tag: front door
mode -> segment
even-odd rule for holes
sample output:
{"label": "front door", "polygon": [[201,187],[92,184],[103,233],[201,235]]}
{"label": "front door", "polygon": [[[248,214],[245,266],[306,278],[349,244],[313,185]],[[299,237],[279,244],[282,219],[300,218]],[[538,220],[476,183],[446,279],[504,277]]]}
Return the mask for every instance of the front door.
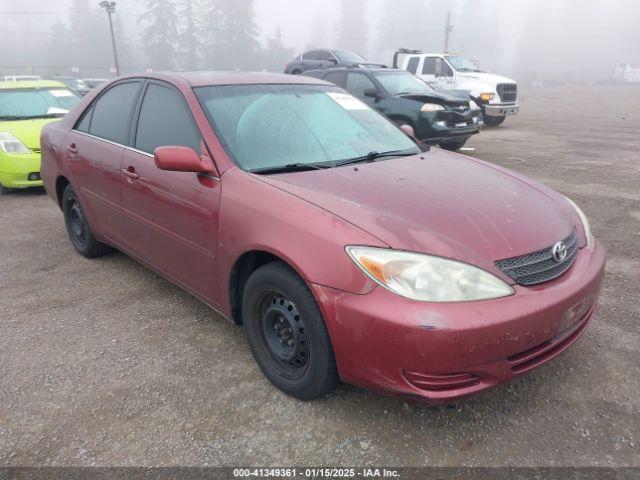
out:
{"label": "front door", "polygon": [[216,297],[218,281],[215,277],[216,265],[218,219],[221,187],[218,179],[208,175],[184,172],[163,171],[156,167],[153,154],[156,148],[162,146],[184,146],[192,148],[201,154],[207,154],[202,138],[183,96],[176,88],[160,82],[151,81],[146,88],[139,113],[133,147],[125,150],[123,158],[123,175],[122,199],[131,251],[155,269],[214,303],[218,301]]}

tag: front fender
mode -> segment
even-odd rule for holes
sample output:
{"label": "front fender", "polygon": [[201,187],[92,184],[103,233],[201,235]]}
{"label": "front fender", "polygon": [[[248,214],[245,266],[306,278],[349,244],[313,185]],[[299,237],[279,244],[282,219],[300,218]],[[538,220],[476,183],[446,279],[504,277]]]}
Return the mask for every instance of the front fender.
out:
{"label": "front fender", "polygon": [[280,258],[294,269],[309,283],[317,284],[356,294],[366,294],[375,288],[375,283],[365,276],[350,260],[344,249],[346,245],[369,245],[383,247],[387,245],[354,225],[315,205],[239,169],[233,167],[222,176],[222,194],[219,227],[219,252],[218,273],[221,280],[218,298],[225,312],[231,312],[228,292],[231,273],[236,260],[246,253],[253,251],[265,251]]}

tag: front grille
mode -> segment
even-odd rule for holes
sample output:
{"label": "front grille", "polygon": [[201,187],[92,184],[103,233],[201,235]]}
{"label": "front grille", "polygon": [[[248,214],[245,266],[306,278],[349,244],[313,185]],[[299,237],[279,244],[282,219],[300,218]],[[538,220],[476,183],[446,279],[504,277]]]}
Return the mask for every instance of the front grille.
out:
{"label": "front grille", "polygon": [[497,92],[502,102],[517,102],[517,84],[497,84]]}
{"label": "front grille", "polygon": [[559,262],[554,259],[553,252],[553,246],[530,254],[498,261],[495,263],[497,267],[517,283],[524,286],[533,285],[549,281],[558,277],[571,267],[576,258],[578,250],[578,239],[575,229],[572,234],[563,240],[567,253],[565,259]]}

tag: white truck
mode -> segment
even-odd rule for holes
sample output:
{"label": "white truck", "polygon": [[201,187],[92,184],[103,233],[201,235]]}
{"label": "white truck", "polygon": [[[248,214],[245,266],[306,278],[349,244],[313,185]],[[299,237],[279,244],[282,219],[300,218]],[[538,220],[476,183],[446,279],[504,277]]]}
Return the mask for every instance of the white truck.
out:
{"label": "white truck", "polygon": [[423,80],[435,89],[440,90],[462,90],[467,91],[477,104],[481,106],[485,125],[490,126],[497,126],[503,123],[507,116],[518,114],[519,108],[517,82],[508,78],[483,72],[471,61],[460,55],[438,53],[434,54],[424,53],[419,50],[400,49],[395,53],[393,67],[409,71]]}

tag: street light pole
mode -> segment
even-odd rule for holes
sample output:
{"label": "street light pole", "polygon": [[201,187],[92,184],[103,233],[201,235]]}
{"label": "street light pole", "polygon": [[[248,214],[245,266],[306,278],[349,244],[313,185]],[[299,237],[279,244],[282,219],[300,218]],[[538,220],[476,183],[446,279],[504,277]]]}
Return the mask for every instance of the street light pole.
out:
{"label": "street light pole", "polygon": [[117,51],[115,37],[114,29],[113,27],[112,16],[115,12],[116,2],[110,1],[104,1],[100,2],[99,6],[105,9],[108,16],[108,19],[111,37],[116,76],[120,76],[120,71]]}
{"label": "street light pole", "polygon": [[447,19],[445,27],[445,40],[444,53],[448,53],[449,43],[449,38],[450,34],[453,30],[453,26],[451,23],[451,11],[449,10],[447,14]]}

